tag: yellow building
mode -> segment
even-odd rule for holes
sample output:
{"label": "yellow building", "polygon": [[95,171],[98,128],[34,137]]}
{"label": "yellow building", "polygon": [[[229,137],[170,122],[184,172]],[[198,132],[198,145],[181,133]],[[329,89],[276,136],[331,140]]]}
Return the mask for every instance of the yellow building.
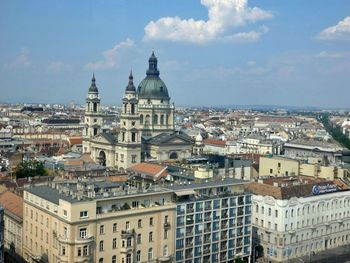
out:
{"label": "yellow building", "polygon": [[259,162],[259,176],[285,176],[298,175],[299,173],[299,162],[296,160],[281,157],[277,156],[273,156],[275,157],[260,157]]}
{"label": "yellow building", "polygon": [[73,183],[63,183],[50,186],[36,186],[24,190],[23,251],[24,258],[29,262],[100,262],[122,262],[126,263],[137,262],[170,262],[174,253],[174,236],[172,229],[175,223],[175,205],[172,201],[172,190],[154,188],[142,191],[117,183],[80,181]]}
{"label": "yellow building", "polygon": [[279,156],[274,156],[272,157],[260,157],[259,166],[259,176],[286,176],[301,175],[310,176],[332,180],[339,178],[344,178],[348,175],[348,170],[334,165],[325,166],[320,163],[310,159],[308,163],[304,163],[294,159],[286,158]]}

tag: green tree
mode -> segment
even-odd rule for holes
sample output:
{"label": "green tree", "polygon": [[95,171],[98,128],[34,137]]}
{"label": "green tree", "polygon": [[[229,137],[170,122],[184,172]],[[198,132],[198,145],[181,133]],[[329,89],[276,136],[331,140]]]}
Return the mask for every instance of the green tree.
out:
{"label": "green tree", "polygon": [[245,263],[247,262],[239,257],[236,257],[234,261],[234,263]]}
{"label": "green tree", "polygon": [[31,177],[44,176],[48,175],[48,173],[44,166],[44,163],[36,160],[30,160],[28,161],[24,161],[18,164],[15,171],[16,178],[22,178]]}

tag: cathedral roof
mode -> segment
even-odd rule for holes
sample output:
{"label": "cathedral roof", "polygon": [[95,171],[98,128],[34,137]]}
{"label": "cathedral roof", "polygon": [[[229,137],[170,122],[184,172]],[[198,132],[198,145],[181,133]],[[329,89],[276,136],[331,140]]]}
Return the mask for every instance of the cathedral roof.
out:
{"label": "cathedral roof", "polygon": [[98,89],[96,85],[96,80],[94,74],[93,75],[90,88],[89,87],[89,92],[96,93],[98,93]]}
{"label": "cathedral roof", "polygon": [[149,59],[149,67],[146,73],[146,77],[141,82],[138,87],[138,95],[139,99],[163,99],[168,100],[170,99],[167,88],[165,84],[161,79],[159,76],[159,71],[157,67],[157,62],[158,62],[157,58],[154,54],[152,51],[152,55]]}

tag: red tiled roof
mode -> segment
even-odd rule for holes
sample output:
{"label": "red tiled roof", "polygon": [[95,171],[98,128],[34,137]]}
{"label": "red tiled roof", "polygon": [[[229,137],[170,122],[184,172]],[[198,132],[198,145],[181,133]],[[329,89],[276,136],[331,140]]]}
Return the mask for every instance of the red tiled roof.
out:
{"label": "red tiled roof", "polygon": [[10,212],[20,218],[23,219],[23,198],[9,191],[7,191],[0,195],[0,202],[3,207]]}
{"label": "red tiled roof", "polygon": [[212,145],[222,146],[222,147],[226,145],[226,142],[221,140],[207,139],[206,138],[203,142],[203,144]]}
{"label": "red tiled roof", "polygon": [[139,163],[129,168],[129,170],[133,171],[137,173],[141,173],[152,176],[153,177],[157,176],[158,177],[165,177],[168,175],[168,171],[165,169],[168,167],[162,165],[147,163]]}
{"label": "red tiled roof", "polygon": [[69,142],[71,145],[82,144],[83,140],[82,141],[82,137],[70,137],[69,140]]}

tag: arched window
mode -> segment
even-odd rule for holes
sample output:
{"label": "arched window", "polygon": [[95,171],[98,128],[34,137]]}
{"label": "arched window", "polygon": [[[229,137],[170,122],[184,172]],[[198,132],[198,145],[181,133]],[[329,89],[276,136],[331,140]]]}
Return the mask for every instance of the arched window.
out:
{"label": "arched window", "polygon": [[131,258],[131,254],[127,254],[126,259],[126,263],[132,263]]}
{"label": "arched window", "polygon": [[117,262],[115,254],[112,258],[112,263],[116,263]]}
{"label": "arched window", "polygon": [[145,124],[148,125],[150,124],[150,115],[146,115],[145,120]]}
{"label": "arched window", "polygon": [[144,117],[142,113],[140,116],[140,124],[143,124],[144,121]]}
{"label": "arched window", "polygon": [[153,117],[153,124],[158,124],[158,115],[155,114]]}
{"label": "arched window", "polygon": [[151,248],[149,248],[148,253],[148,260],[152,260],[153,258],[153,249]]}
{"label": "arched window", "polygon": [[[99,251],[103,251],[104,249],[104,242],[102,241],[100,241],[99,246]],[[103,262],[103,259],[102,260]]]}
{"label": "arched window", "polygon": [[136,254],[136,261],[139,262],[141,261],[141,252],[139,249]]}
{"label": "arched window", "polygon": [[97,103],[93,103],[93,112],[97,112]]}
{"label": "arched window", "polygon": [[100,258],[99,261],[99,263],[103,263],[104,262],[103,258]]}
{"label": "arched window", "polygon": [[169,159],[177,159],[178,158],[178,154],[176,152],[172,152],[169,157]]}
{"label": "arched window", "polygon": [[135,104],[131,104],[131,114],[135,114]]}
{"label": "arched window", "polygon": [[164,123],[164,117],[163,113],[160,117],[160,124],[163,125]]}

